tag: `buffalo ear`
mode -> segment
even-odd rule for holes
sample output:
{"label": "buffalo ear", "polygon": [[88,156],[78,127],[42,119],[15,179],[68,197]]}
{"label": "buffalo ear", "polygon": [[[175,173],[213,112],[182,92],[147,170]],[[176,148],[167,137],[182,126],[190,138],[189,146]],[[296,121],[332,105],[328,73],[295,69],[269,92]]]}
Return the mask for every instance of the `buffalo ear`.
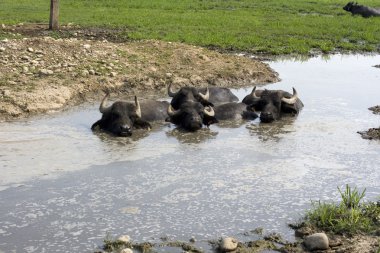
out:
{"label": "buffalo ear", "polygon": [[139,129],[148,129],[148,130],[152,128],[150,123],[139,118],[138,118],[134,121],[133,126],[134,128]]}
{"label": "buffalo ear", "polygon": [[212,124],[218,123],[219,122],[215,117],[211,116],[209,116],[205,114],[203,118],[203,124],[207,126],[208,127]]}
{"label": "buffalo ear", "polygon": [[91,130],[95,130],[96,126],[97,127],[98,125],[99,127],[102,122],[102,120],[100,120],[96,121],[91,127]]}

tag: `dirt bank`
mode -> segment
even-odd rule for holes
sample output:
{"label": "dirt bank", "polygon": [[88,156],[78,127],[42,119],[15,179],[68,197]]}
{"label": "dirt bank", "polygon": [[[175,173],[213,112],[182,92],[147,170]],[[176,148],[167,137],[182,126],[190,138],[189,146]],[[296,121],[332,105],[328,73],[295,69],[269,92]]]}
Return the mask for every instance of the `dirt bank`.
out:
{"label": "dirt bank", "polygon": [[[79,103],[89,99],[93,93],[103,90],[119,91],[144,97],[151,94],[166,95],[166,86],[170,83],[182,85],[206,86],[211,85],[237,87],[278,81],[278,75],[266,64],[259,61],[233,55],[223,54],[203,48],[177,43],[170,43],[158,41],[145,41],[118,43],[95,39],[91,40],[80,38],[63,38],[56,39],[46,36],[17,39],[7,39],[0,41],[0,120],[57,110],[69,104]],[[97,98],[101,99],[98,93]]]}
{"label": "dirt bank", "polygon": [[[363,139],[367,139],[371,140],[373,139],[380,140],[380,128],[371,128],[366,131],[358,131],[358,132],[362,137]],[[380,105],[378,105],[374,106],[367,109],[371,110],[374,114],[379,115],[380,115]]]}

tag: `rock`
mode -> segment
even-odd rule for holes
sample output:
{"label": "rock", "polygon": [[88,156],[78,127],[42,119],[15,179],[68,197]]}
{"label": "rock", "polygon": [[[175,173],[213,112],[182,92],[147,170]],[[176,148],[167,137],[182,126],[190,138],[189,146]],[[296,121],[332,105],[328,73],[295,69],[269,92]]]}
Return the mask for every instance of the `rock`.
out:
{"label": "rock", "polygon": [[34,49],[30,47],[26,50],[29,52],[34,52]]}
{"label": "rock", "polygon": [[309,235],[312,234],[312,230],[308,227],[302,227],[296,230],[295,231],[295,236],[297,237],[304,238],[304,237]]}
{"label": "rock", "polygon": [[89,75],[89,71],[85,70],[84,69],[81,73],[81,76],[86,77]]}
{"label": "rock", "polygon": [[95,75],[95,70],[91,69],[88,71],[90,75]]}
{"label": "rock", "polygon": [[91,45],[89,44],[84,44],[83,47],[88,50],[89,49],[91,48]]}
{"label": "rock", "polygon": [[111,77],[115,77],[117,74],[117,72],[111,72],[110,75]]}
{"label": "rock", "polygon": [[21,59],[27,61],[29,61],[30,58],[27,56],[22,56]]}
{"label": "rock", "polygon": [[6,97],[10,96],[11,92],[8,90],[3,90],[2,93],[2,95]]}
{"label": "rock", "polygon": [[172,82],[174,85],[178,85],[179,87],[184,86],[188,86],[190,85],[190,81],[189,79],[176,76],[175,76],[172,81]]}
{"label": "rock", "polygon": [[5,24],[1,24],[1,28],[4,29],[6,28]]}
{"label": "rock", "polygon": [[121,241],[125,243],[131,242],[130,241],[130,236],[126,235],[123,235],[121,236],[116,240]]}
{"label": "rock", "polygon": [[225,237],[227,238],[223,238],[221,242],[219,247],[222,252],[230,252],[236,250],[238,245],[238,241],[234,238],[230,237]]}
{"label": "rock", "polygon": [[0,47],[0,52],[4,52],[5,50],[5,48],[4,47]]}
{"label": "rock", "polygon": [[203,81],[201,77],[197,75],[192,75],[190,78],[191,83],[195,85],[202,82]]}
{"label": "rock", "polygon": [[52,70],[42,69],[39,71],[39,75],[41,76],[45,76],[52,75],[54,72]]}
{"label": "rock", "polygon": [[167,78],[170,78],[174,75],[171,73],[167,73],[165,74]]}
{"label": "rock", "polygon": [[208,56],[204,55],[200,55],[200,58],[203,60],[207,62],[211,60],[210,59]]}
{"label": "rock", "polygon": [[1,41],[5,43],[9,42],[10,41],[6,38]]}
{"label": "rock", "polygon": [[195,243],[196,241],[195,237],[193,236],[188,240],[192,243]]}
{"label": "rock", "polygon": [[304,244],[307,249],[311,251],[316,250],[327,250],[329,247],[329,240],[326,234],[324,233],[316,233],[306,237],[304,240]]}
{"label": "rock", "polygon": [[25,73],[29,72],[29,68],[27,66],[23,66],[23,72]]}
{"label": "rock", "polygon": [[39,54],[43,55],[44,54],[43,51],[39,50],[35,51],[35,54]]}
{"label": "rock", "polygon": [[380,64],[376,65],[375,65],[372,67],[379,68],[380,68]]}
{"label": "rock", "polygon": [[124,249],[119,253],[133,253],[133,250],[129,248],[126,248]]}

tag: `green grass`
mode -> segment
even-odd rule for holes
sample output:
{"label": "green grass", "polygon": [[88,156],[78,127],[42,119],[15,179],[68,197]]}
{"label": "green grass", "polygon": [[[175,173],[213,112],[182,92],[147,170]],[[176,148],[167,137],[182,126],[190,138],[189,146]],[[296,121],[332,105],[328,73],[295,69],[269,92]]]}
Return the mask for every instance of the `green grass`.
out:
{"label": "green grass", "polygon": [[[353,17],[342,9],[348,0],[270,0],[266,1],[252,0],[122,0],[66,0],[60,2],[60,23],[73,23],[88,27],[121,28],[125,30],[126,38],[135,39],[157,39],[167,41],[178,41],[197,45],[215,47],[227,50],[236,50],[256,53],[285,54],[293,53],[306,54],[313,50],[325,52],[352,50],[353,51],[380,51],[380,18],[371,18]],[[0,23],[15,24],[22,22],[48,22],[49,14],[49,0],[0,0]],[[380,5],[378,1],[372,0],[366,0],[359,3],[371,6]]]}
{"label": "green grass", "polygon": [[380,232],[380,207],[379,203],[370,202],[368,203],[363,203],[362,200],[365,195],[365,190],[359,192],[356,188],[352,189],[346,184],[346,189],[343,193],[338,187],[342,200],[340,203],[328,203],[314,202],[312,210],[309,211],[306,216],[306,221],[313,226],[317,228],[335,233],[352,235],[359,233],[364,233],[375,234]]}

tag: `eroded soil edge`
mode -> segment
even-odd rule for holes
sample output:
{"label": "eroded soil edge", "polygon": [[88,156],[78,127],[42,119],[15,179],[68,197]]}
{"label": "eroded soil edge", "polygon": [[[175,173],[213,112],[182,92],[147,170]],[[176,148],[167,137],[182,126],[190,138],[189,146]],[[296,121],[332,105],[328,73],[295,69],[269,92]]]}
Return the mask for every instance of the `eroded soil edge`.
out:
{"label": "eroded soil edge", "polygon": [[105,90],[122,92],[128,95],[137,95],[142,98],[152,95],[165,96],[167,85],[171,83],[179,85],[239,87],[279,81],[278,75],[266,64],[257,60],[227,54],[223,54],[203,48],[182,44],[150,40],[119,43],[110,42],[106,40],[88,40],[75,38],[55,39],[51,37],[33,37],[20,39],[7,39],[0,41],[0,120],[58,110],[69,104],[84,102],[96,92],[96,98],[100,100],[100,91]]}

